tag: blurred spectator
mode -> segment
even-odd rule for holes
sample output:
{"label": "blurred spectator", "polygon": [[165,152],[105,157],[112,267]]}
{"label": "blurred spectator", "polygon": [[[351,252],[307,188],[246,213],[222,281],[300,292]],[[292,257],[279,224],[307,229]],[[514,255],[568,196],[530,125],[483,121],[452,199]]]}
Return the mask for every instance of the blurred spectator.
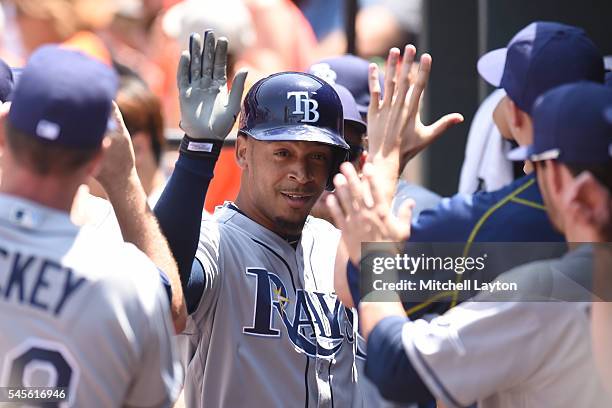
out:
{"label": "blurred spectator", "polygon": [[318,41],[317,54],[316,59],[342,54],[346,52],[347,42],[345,32],[345,0],[294,0],[294,2],[301,10],[311,25]]}
{"label": "blurred spectator", "polygon": [[243,0],[251,13],[257,35],[259,48],[270,49],[281,58],[284,66],[283,70],[304,71],[315,57],[314,51],[317,46],[316,37],[308,21],[297,6],[290,0]]}
{"label": "blurred spectator", "polygon": [[143,80],[137,74],[120,68],[120,87],[116,99],[126,126],[131,136],[134,149],[136,169],[148,198],[149,204],[153,208],[162,191],[166,180],[160,168],[161,156],[165,142],[164,133],[164,123],[159,100],[151,91]]}
{"label": "blurred spectator", "polygon": [[[163,190],[166,180],[160,166],[163,149],[165,144],[164,131],[164,123],[159,100],[152,92],[142,78],[126,67],[118,65],[117,69],[120,75],[120,82],[116,100],[122,115],[125,124],[131,136],[134,150],[136,170],[148,199],[149,205],[153,207]],[[98,183],[90,182],[90,193],[100,197],[105,197],[106,195]]]}
{"label": "blurred spectator", "polygon": [[356,23],[356,43],[358,54],[365,58],[370,58],[385,55],[390,47],[396,47],[402,48],[404,44],[411,43],[417,46],[418,36],[421,30],[421,0],[381,0],[373,4],[365,7],[358,12]]}
{"label": "blurred spectator", "polygon": [[[228,0],[221,4],[214,0],[186,0],[176,4],[165,13],[162,19],[162,27],[164,34],[173,39],[178,47],[184,49],[188,48],[190,35],[195,32],[203,35],[205,30],[212,29],[218,37],[224,36],[229,40],[227,76],[229,84],[238,69],[248,69],[247,88],[260,78],[270,73],[279,71],[284,69],[283,62],[276,54],[269,50],[261,49],[257,43],[257,36],[251,15],[243,0]],[[214,212],[214,207],[235,198],[239,188],[240,170],[235,161],[234,152],[235,132],[227,138],[217,163],[218,170],[209,187],[206,199],[206,211]]]}
{"label": "blurred spectator", "polygon": [[178,124],[178,107],[175,78],[180,49],[174,42],[163,34],[161,27],[161,18],[166,7],[170,7],[171,3],[158,0],[114,0],[117,6],[114,18],[109,26],[101,35],[108,46],[112,51],[114,61],[131,69],[144,79],[155,95],[159,97],[162,103],[164,116],[172,123]]}
{"label": "blurred spectator", "polygon": [[62,43],[73,48],[78,49],[108,64],[111,62],[110,54],[107,48],[94,32],[106,26],[111,22],[114,12],[114,3],[109,0],[14,0],[16,22],[19,28],[25,58],[36,49],[42,45],[50,43]]}
{"label": "blurred spectator", "polygon": [[165,14],[162,21],[162,27],[165,34],[176,41],[177,45],[182,49],[186,49],[189,43],[189,37],[194,32],[203,35],[205,30],[212,29],[219,37],[223,36],[227,38],[229,43],[227,73],[230,82],[236,71],[242,68],[249,69],[249,80],[251,84],[261,77],[285,69],[283,59],[268,49],[262,48],[258,43],[257,35],[250,12],[243,0],[227,0],[221,5],[215,0],[185,0],[171,7]]}

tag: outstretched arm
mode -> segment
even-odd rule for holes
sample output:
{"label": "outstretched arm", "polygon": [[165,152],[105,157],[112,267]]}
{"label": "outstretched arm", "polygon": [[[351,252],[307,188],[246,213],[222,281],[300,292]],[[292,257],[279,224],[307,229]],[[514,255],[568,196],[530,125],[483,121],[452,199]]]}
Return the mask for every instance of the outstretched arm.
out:
{"label": "outstretched arm", "polygon": [[[388,294],[389,298],[384,301],[374,301],[363,290],[364,300],[359,304],[360,293],[351,287],[351,300],[358,304],[360,330],[367,342],[367,354],[377,358],[368,358],[366,362],[366,374],[378,388],[382,396],[388,399],[400,402],[429,402],[433,400],[433,396],[413,366],[404,348],[402,333],[404,326],[408,321],[401,303],[396,294]],[[342,173],[334,178],[337,199],[332,196],[327,200],[334,220],[345,236],[346,250],[351,262],[352,276],[358,278],[359,259],[362,255],[360,246],[361,242],[403,241],[410,235],[411,202],[402,207],[401,218],[397,220],[392,214],[390,205],[379,188],[381,181],[373,165],[368,163],[364,168],[364,181],[360,180],[351,164],[345,162],[341,169]],[[405,392],[408,385],[411,392]]]}
{"label": "outstretched arm", "polygon": [[179,156],[174,171],[155,208],[155,212],[163,232],[177,261],[181,282],[185,293],[188,311],[192,312],[199,302],[204,286],[204,274],[200,265],[193,260],[198,246],[200,227],[206,194],[224,140],[232,128],[239,111],[241,99],[247,72],[239,72],[234,79],[231,91],[228,95],[226,74],[228,42],[224,37],[216,41],[213,31],[206,31],[203,44],[199,34],[191,34],[189,51],[184,51],[180,59],[177,74],[181,112],[180,126],[185,132],[185,136],[181,144]]}
{"label": "outstretched arm", "polygon": [[170,280],[171,298],[171,312],[176,333],[183,331],[186,321],[186,311],[184,297],[182,292],[176,263],[166,241],[152,212],[147,203],[147,197],[136,171],[134,153],[130,136],[126,128],[118,107],[114,103],[113,118],[116,130],[109,135],[111,143],[98,174],[96,178],[104,188],[114,209],[122,234],[124,241],[132,243],[148,256],[166,276]]}
{"label": "outstretched arm", "polygon": [[[390,203],[396,190],[397,176],[401,170],[400,164],[403,151],[418,151],[430,143],[430,139],[421,139],[415,135],[415,125],[418,121],[419,101],[428,81],[432,58],[427,53],[421,57],[417,79],[413,84],[410,78],[410,72],[416,53],[415,46],[406,45],[403,62],[398,66],[400,52],[397,48],[392,48],[388,54],[384,87],[384,98],[380,100],[381,92],[377,65],[371,64],[369,74],[369,88],[371,96],[368,112],[368,163],[374,164],[379,175],[379,190],[385,203]],[[349,307],[358,302],[354,297],[358,292],[358,277],[356,271],[361,256],[360,251],[361,241],[343,231],[336,258],[334,283],[336,292],[343,303]],[[352,263],[348,263],[350,253]],[[349,271],[347,275],[347,264]]]}

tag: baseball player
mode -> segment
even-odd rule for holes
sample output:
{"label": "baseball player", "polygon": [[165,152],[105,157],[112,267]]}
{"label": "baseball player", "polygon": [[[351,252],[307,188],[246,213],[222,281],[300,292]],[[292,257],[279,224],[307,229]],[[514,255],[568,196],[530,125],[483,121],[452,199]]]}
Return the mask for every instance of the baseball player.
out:
{"label": "baseball player", "polygon": [[[481,76],[497,86],[503,87],[507,95],[502,102],[505,107],[504,119],[511,122],[512,136],[519,144],[527,144],[532,140],[533,128],[530,114],[533,103],[538,95],[558,85],[580,80],[589,80],[602,83],[604,76],[603,60],[599,51],[582,29],[558,23],[548,22],[537,22],[529,25],[518,32],[509,43],[508,47],[492,51],[481,57],[478,66]],[[535,175],[531,172],[502,189],[492,192],[483,192],[472,195],[459,194],[442,200],[438,206],[431,210],[422,212],[412,224],[410,241],[423,243],[440,242],[464,242],[466,254],[474,242],[560,242],[564,239],[553,227],[546,215]],[[459,302],[456,291],[448,291],[424,302],[414,302],[405,305],[410,316],[421,316],[425,313],[442,313]],[[337,270],[336,292],[344,303],[352,307],[349,282],[358,283],[350,268],[348,277],[342,275],[346,268],[342,266]],[[517,265],[514,255],[502,260],[508,263],[507,269]],[[574,64],[558,64],[559,58],[567,58],[578,62]],[[341,252],[336,264],[341,265],[341,258],[347,259]],[[370,142],[377,134],[368,135]],[[513,228],[506,228],[510,221]],[[391,180],[391,172],[386,172]],[[353,290],[358,292],[358,288],[354,286]]]}
{"label": "baseball player", "polygon": [[[601,293],[608,296],[612,291],[612,277],[610,273],[612,262],[612,248],[609,244],[612,240],[612,193],[589,172],[585,172],[578,176],[566,202],[565,209],[567,222],[576,226],[577,234],[575,240],[581,242],[593,242],[600,243],[594,247],[595,256],[593,285],[595,294]],[[594,301],[592,307],[591,314],[592,318],[591,329],[592,333],[593,351],[601,380],[606,385],[608,392],[612,394],[612,354],[608,346],[612,340],[612,302]],[[609,120],[612,127],[612,105],[609,109],[611,115]]]}
{"label": "baseball player", "polygon": [[[574,244],[571,251],[562,258],[523,265],[500,276],[500,281],[522,283],[521,290],[502,303],[489,293],[482,293],[430,322],[407,320],[401,303],[363,302],[359,304],[360,326],[368,341],[366,374],[375,382],[386,397],[402,401],[428,400],[432,395],[449,407],[459,407],[478,402],[479,407],[553,406],[608,407],[612,402],[597,375],[591,346],[589,313],[591,293],[584,288],[590,288],[593,268],[593,248],[587,244]],[[612,104],[612,91],[600,84],[585,82],[561,86],[546,93],[535,104],[532,112],[534,121],[534,143],[511,152],[509,157],[515,160],[529,160],[535,164],[540,187],[551,222],[573,243],[579,237],[582,226],[569,222],[565,202],[577,175],[586,169],[610,191],[612,168],[612,128],[604,119],[603,111]],[[372,166],[363,169],[367,183],[361,183],[350,165],[345,164],[335,183],[344,214],[336,202],[330,199],[333,215],[344,234],[361,241],[394,240],[399,235],[410,235],[409,223],[400,228],[390,215],[389,205],[384,202],[379,191],[380,180]],[[361,256],[358,252],[351,255],[353,259]],[[551,299],[551,303],[533,300]]]}
{"label": "baseball player", "polygon": [[225,92],[225,61],[226,39],[220,38],[216,45],[213,33],[207,32],[203,49],[198,35],[193,36],[189,52],[182,54],[178,75],[182,112],[181,126],[186,133],[174,172],[155,210],[179,264],[190,316],[183,338],[186,348],[187,372],[184,392],[187,406],[233,407],[254,404],[261,406],[347,407],[362,405],[353,368],[356,356],[351,312],[341,306],[333,290],[333,263],[340,233],[328,223],[308,215],[319,195],[331,185],[331,178],[348,149],[343,137],[343,111],[339,97],[330,85],[316,77],[301,73],[283,73],[272,75],[256,83],[244,97],[235,156],[242,170],[241,187],[237,199],[217,209],[212,217],[202,220],[202,206],[220,146],[240,108],[240,96],[246,73],[236,74],[229,98]]}
{"label": "baseball player", "polygon": [[[0,193],[0,324],[3,329],[0,345],[0,401],[18,404],[91,407],[141,406],[146,407],[170,407],[180,391],[182,372],[176,351],[168,301],[156,266],[134,246],[98,234],[92,229],[78,227],[70,221],[70,210],[79,186],[99,171],[98,178],[109,193],[125,239],[133,241],[166,261],[157,263],[169,270],[173,258],[157,227],[152,224],[152,215],[144,212],[147,197],[134,177],[133,157],[117,156],[127,145],[105,138],[118,79],[110,68],[78,52],[46,45],[31,56],[14,91],[6,126]],[[116,110],[112,137],[130,141]],[[110,164],[104,159],[105,154],[124,159]],[[52,393],[42,393],[30,387],[47,387]]]}

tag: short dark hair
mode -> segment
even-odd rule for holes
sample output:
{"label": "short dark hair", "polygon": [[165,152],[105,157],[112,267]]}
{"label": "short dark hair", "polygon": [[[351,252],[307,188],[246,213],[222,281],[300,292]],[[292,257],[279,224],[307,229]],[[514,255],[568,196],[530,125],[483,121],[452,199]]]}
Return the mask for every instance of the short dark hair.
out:
{"label": "short dark hair", "polygon": [[100,148],[90,149],[83,149],[71,148],[58,145],[50,141],[32,136],[15,128],[7,121],[6,124],[6,138],[8,147],[20,163],[39,175],[66,175],[76,170],[90,161],[100,150]]}
{"label": "short dark hair", "polygon": [[149,137],[150,144],[157,165],[160,165],[162,149],[165,143],[164,130],[164,125],[161,108],[161,104],[158,98],[149,88],[142,78],[132,71],[123,70],[118,70],[120,74],[120,85],[116,100],[123,117],[126,127],[131,135],[133,135],[138,132],[145,132]]}

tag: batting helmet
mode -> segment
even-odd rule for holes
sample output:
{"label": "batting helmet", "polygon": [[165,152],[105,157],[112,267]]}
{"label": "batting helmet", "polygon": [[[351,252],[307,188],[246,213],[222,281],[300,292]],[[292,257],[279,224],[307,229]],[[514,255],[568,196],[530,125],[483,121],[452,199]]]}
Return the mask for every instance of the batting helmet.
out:
{"label": "batting helmet", "polygon": [[346,159],[349,147],[343,137],[343,113],[341,101],[335,90],[323,80],[309,74],[294,72],[284,72],[269,76],[256,82],[245,96],[240,117],[239,132],[260,141],[302,141],[323,143],[333,147],[333,165],[327,185],[327,190],[333,190],[332,178],[338,171],[339,165]]}

